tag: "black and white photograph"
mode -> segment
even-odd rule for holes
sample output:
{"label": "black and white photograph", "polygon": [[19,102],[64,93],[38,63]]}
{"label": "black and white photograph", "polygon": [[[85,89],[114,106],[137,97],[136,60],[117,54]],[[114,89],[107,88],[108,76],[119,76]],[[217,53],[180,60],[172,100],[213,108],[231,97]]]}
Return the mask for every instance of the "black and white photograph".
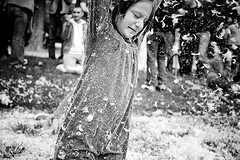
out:
{"label": "black and white photograph", "polygon": [[234,0],[0,0],[0,154],[0,160],[240,160],[240,0]]}

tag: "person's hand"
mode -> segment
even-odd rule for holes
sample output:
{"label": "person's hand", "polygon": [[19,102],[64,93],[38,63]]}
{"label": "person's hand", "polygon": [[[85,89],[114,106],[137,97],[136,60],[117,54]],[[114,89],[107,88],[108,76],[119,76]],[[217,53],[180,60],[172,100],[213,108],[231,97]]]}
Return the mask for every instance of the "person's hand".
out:
{"label": "person's hand", "polygon": [[65,17],[66,21],[69,21],[69,23],[72,17],[72,15],[70,14],[66,14]]}

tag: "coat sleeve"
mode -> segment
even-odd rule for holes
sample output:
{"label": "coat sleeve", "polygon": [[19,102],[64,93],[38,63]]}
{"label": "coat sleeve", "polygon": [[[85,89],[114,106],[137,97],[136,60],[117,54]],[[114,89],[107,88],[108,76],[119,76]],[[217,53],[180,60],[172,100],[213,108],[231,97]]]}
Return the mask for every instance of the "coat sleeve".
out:
{"label": "coat sleeve", "polygon": [[64,0],[67,5],[70,5],[72,2],[72,0]]}

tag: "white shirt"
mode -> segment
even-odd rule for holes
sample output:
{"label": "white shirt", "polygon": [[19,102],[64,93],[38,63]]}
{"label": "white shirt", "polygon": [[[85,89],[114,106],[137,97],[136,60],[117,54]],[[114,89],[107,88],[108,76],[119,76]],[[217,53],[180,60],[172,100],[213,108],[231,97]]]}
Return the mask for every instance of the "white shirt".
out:
{"label": "white shirt", "polygon": [[83,27],[85,23],[86,25],[86,21],[82,20],[78,23],[72,19],[70,21],[73,25],[73,38],[72,45],[69,52],[71,54],[83,54],[84,52],[84,46],[83,31]]}

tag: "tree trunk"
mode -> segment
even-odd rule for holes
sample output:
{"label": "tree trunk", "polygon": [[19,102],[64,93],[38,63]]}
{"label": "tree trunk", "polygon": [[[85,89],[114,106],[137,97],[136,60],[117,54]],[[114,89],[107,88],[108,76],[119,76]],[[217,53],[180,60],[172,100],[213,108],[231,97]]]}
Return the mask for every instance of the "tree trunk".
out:
{"label": "tree trunk", "polygon": [[35,51],[41,51],[43,48],[43,41],[44,27],[44,23],[45,5],[46,4],[45,0],[35,0],[35,5],[36,5],[34,13],[32,19],[32,23],[33,31],[31,37],[29,47],[28,45],[28,50]]}

